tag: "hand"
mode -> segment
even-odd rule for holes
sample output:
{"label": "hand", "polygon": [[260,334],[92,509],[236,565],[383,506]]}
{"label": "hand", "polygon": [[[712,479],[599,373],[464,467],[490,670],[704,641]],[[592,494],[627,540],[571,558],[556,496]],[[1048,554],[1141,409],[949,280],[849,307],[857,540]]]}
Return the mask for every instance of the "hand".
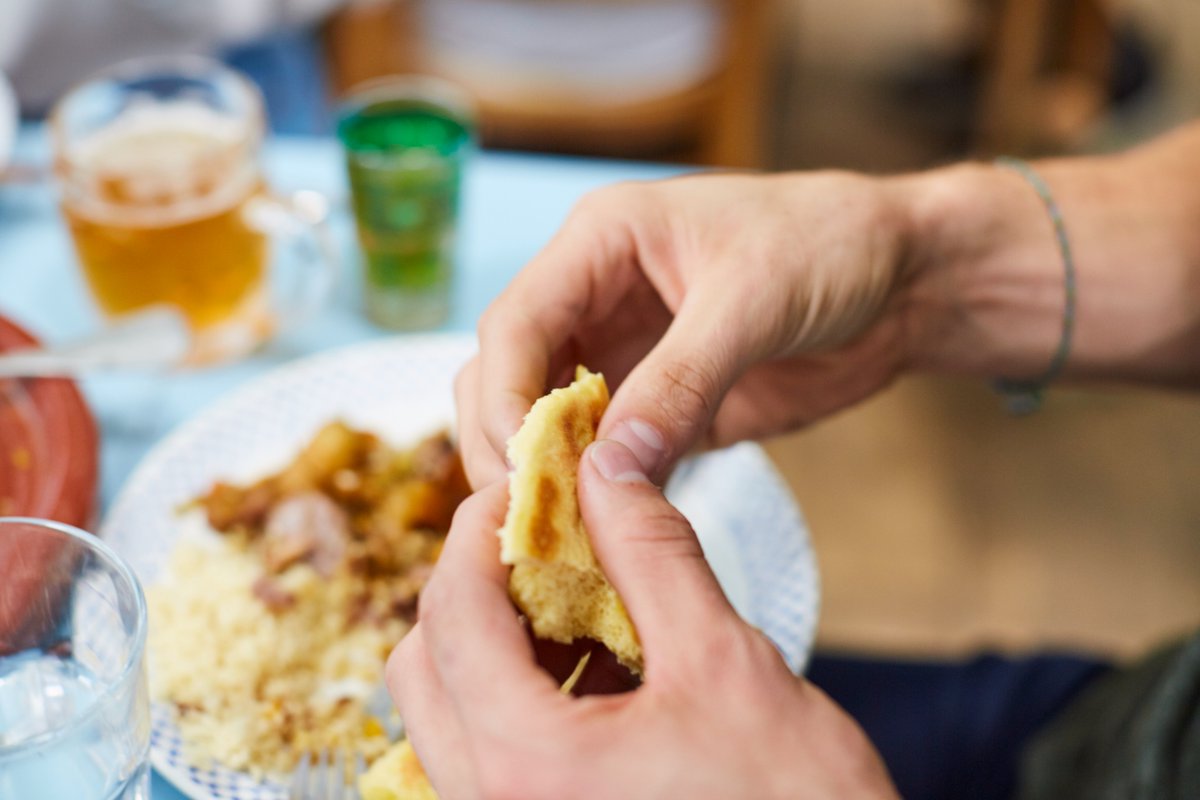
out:
{"label": "hand", "polygon": [[691,528],[641,472],[634,454],[618,442],[601,441],[584,453],[579,482],[581,507],[599,559],[626,604],[642,641],[647,669],[640,689],[617,695],[571,697],[560,695],[556,681],[539,666],[507,593],[507,569],[500,564],[497,531],[504,513],[505,489],[501,483],[481,491],[461,506],[435,573],[421,598],[419,623],[395,650],[388,664],[388,682],[421,761],[441,797],[539,800],[629,798],[896,798],[882,763],[857,725],[818,689],[793,675],[768,639],[735,615],[710,571]]}
{"label": "hand", "polygon": [[890,301],[902,280],[903,212],[888,182],[843,173],[770,177],[717,175],[609,187],[585,197],[547,248],[528,265],[483,316],[479,326],[480,354],[458,377],[459,437],[469,478],[476,488],[500,479],[505,473],[504,447],[534,400],[549,388],[567,382],[577,362],[604,373],[616,391],[599,433],[629,446],[655,481],[697,442],[717,446],[802,425],[866,397],[888,383],[906,358],[902,305]]}

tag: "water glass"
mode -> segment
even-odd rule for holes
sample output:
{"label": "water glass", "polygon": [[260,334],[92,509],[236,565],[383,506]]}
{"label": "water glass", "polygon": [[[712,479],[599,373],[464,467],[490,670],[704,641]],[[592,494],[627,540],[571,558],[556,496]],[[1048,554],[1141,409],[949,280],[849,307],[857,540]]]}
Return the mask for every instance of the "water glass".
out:
{"label": "water glass", "polygon": [[405,330],[433,327],[444,321],[449,312],[456,244],[456,234],[463,166],[475,140],[474,116],[469,100],[452,85],[428,77],[396,77],[373,81],[351,95],[341,112],[337,131],[344,146],[353,207],[364,264],[365,304],[368,317],[383,327]]}
{"label": "water glass", "polygon": [[143,655],[147,627],[146,606],[142,591],[128,565],[100,540],[80,530],[51,521],[0,516],[0,681],[0,798],[38,798],[42,800],[147,800],[150,718]]}

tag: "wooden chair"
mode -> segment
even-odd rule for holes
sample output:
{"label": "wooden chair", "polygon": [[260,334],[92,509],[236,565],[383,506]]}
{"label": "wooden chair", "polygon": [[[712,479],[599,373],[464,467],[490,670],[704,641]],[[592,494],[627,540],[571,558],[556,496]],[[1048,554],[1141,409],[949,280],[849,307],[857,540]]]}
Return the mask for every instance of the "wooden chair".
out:
{"label": "wooden chair", "polygon": [[[726,0],[720,63],[711,78],[671,94],[638,102],[586,103],[559,97],[549,100],[533,93],[521,98],[489,96],[482,86],[465,85],[480,103],[483,143],[489,146],[632,158],[646,158],[733,167],[760,167],[766,160],[766,108],[772,44],[770,0]],[[434,71],[423,59],[411,0],[349,4],[326,25],[325,38],[334,90],[340,94],[361,81],[386,74]]]}
{"label": "wooden chair", "polygon": [[1003,153],[1029,155],[1068,150],[1105,109],[1113,56],[1113,33],[1111,20],[1100,0],[996,0],[989,18],[983,91],[977,121],[977,155],[990,156]]}

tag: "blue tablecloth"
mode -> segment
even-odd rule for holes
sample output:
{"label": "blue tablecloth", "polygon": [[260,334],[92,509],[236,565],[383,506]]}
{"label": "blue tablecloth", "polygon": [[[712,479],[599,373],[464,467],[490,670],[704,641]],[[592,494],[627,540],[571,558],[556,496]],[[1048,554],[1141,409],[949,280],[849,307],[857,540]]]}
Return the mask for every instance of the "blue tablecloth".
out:
{"label": "blue tablecloth", "polygon": [[[332,229],[342,261],[342,279],[328,310],[303,329],[288,333],[245,361],[206,370],[163,377],[111,375],[86,378],[83,387],[101,430],[101,508],[106,507],[136,463],[167,432],[209,404],[216,397],[282,363],[318,351],[389,334],[365,321],[360,312],[361,285],[351,222],[345,210],[346,187],[337,143],[326,139],[272,139],[263,153],[269,179],[278,191],[313,187],[335,199]],[[679,172],[675,167],[509,154],[481,153],[467,171],[463,210],[460,266],[455,286],[454,310],[444,330],[472,330],[481,311],[553,234],[577,199],[592,188],[619,180],[660,178]],[[0,312],[49,341],[85,335],[101,323],[77,270],[71,245],[56,206],[52,189],[44,185],[0,185]],[[17,153],[20,161],[46,163],[46,141],[40,127],[23,130]],[[161,800],[180,800],[183,796],[155,775],[153,795]]]}

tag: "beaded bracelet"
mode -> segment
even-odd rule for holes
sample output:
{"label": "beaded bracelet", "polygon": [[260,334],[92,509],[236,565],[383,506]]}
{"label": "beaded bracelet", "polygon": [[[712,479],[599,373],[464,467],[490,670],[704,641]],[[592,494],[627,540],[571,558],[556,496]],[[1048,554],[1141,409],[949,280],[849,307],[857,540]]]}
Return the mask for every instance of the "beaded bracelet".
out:
{"label": "beaded bracelet", "polygon": [[1019,159],[1008,157],[999,157],[994,162],[998,167],[1010,169],[1023,177],[1035,190],[1045,206],[1052,223],[1056,240],[1063,260],[1065,297],[1061,337],[1048,369],[1040,377],[1030,380],[997,379],[994,384],[996,391],[1004,396],[1008,410],[1015,415],[1026,415],[1040,409],[1046,387],[1062,373],[1070,352],[1074,328],[1076,309],[1076,273],[1072,250],[1066,232],[1061,212],[1047,184],[1029,164]]}

